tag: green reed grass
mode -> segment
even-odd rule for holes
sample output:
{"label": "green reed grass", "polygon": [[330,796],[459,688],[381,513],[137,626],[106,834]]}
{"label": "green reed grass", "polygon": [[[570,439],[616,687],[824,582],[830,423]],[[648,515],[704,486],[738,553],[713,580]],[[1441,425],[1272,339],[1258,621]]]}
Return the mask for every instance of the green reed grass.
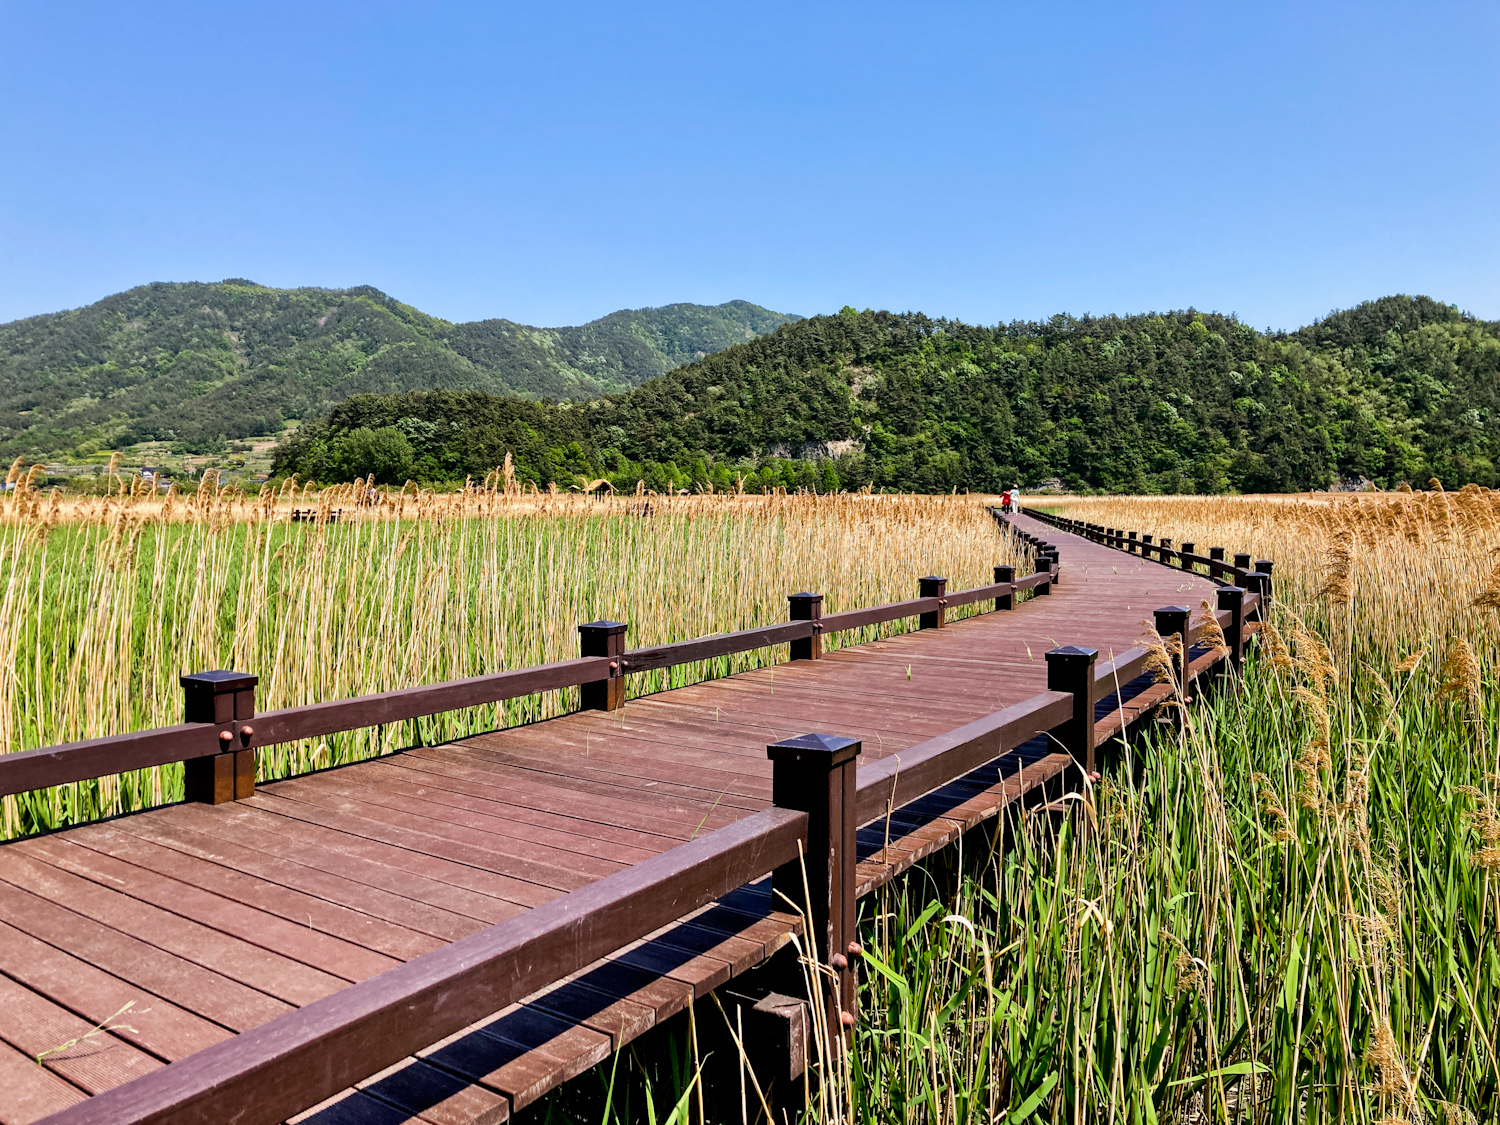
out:
{"label": "green reed grass", "polygon": [[872,969],[847,1113],[858,1121],[1298,1121],[1493,1120],[1500,1075],[1493,1049],[1500,1008],[1497,901],[1483,850],[1486,776],[1494,773],[1493,713],[1476,725],[1436,698],[1438,678],[1417,673],[1392,691],[1330,690],[1326,760],[1307,753],[1323,728],[1305,668],[1275,671],[1256,661],[1241,690],[1198,707],[1186,734],[1161,727],[1138,747],[1139,783],[1118,770],[1094,791],[1100,829],[1081,835],[1071,821],[1057,837],[1046,814],[1029,814],[1013,848],[964,880],[956,894],[936,898],[919,878],[888,892],[868,925]]}

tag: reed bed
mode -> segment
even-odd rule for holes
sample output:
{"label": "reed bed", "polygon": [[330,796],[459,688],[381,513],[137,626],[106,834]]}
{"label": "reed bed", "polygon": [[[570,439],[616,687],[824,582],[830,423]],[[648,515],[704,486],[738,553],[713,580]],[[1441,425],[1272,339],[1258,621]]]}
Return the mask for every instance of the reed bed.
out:
{"label": "reed bed", "polygon": [[1048,503],[1060,514],[1275,559],[1278,604],[1240,687],[1196,701],[1180,730],[1173,710],[1085,793],[1095,830],[1039,812],[1012,821],[1013,847],[973,857],[944,879],[935,864],[870,904],[865,930],[872,956],[858,1043],[836,1097],[816,1117],[865,1122],[1476,1122],[1500,1116],[1500,892],[1500,763],[1493,676],[1500,581],[1500,495],[1472,488],[1459,493],[1390,494],[1371,498],[1107,498]]}
{"label": "reed bed", "polygon": [[[577,655],[577,624],[601,618],[627,621],[631,646],[656,644],[785,620],[789,591],[822,591],[829,612],[913,597],[918,575],[945,572],[956,589],[988,582],[993,564],[1011,561],[978,501],[967,497],[769,496],[590,497],[523,493],[498,478],[453,496],[351,485],[308,492],[294,486],[253,496],[211,482],[186,497],[133,494],[123,482],[113,496],[62,503],[21,486],[0,503],[0,753],[181,721],[181,674],[224,667],[258,674],[257,708],[266,710],[522,667]],[[558,713],[577,705],[574,690],[261,752],[262,780]],[[3,799],[0,839],[177,799],[182,791],[179,765]],[[630,677],[632,695],[785,658],[784,648]],[[877,634],[828,638],[835,645]],[[313,516],[291,523],[293,508]]]}

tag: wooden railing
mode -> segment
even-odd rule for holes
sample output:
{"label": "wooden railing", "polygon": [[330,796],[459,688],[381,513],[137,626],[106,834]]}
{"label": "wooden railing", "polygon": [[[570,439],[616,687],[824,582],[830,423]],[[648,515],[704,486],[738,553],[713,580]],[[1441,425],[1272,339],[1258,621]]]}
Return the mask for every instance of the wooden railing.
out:
{"label": "wooden railing", "polygon": [[[1047,653],[1047,691],[860,769],[858,742],[816,733],[771,744],[773,806],[221,1042],[47,1118],[46,1125],[177,1125],[224,1121],[274,1125],[769,872],[774,891],[803,906],[809,953],[831,979],[824,1013],[831,1036],[845,1034],[855,1011],[855,831],[1043,734],[1082,770],[1094,771],[1096,747],[1125,731],[1131,701],[1122,701],[1109,718],[1096,721],[1096,702],[1147,671],[1153,650],[1145,645],[1097,666],[1097,650],[1067,645]],[[574,660],[460,681],[254,715],[254,676],[223,672],[184,677],[187,723],[172,727],[0,757],[0,794],[174,761],[209,763],[189,790],[203,800],[234,799],[257,747],[576,685],[585,707],[612,711],[623,703],[624,675],[788,642],[792,659],[819,659],[825,633],[917,616],[923,628],[945,628],[948,608],[994,599],[994,611],[1014,610],[1020,590],[1047,595],[1058,578],[1055,549],[1027,535],[1038,570],[1018,580],[1009,567],[996,568],[996,583],[949,595],[943,578],[923,578],[917,600],[822,617],[819,595],[791,595],[792,621],[762,628],[627,652],[622,623],[596,622],[580,627],[582,655]],[[1226,664],[1219,648],[1192,659],[1192,644],[1210,627],[1179,606],[1157,611],[1158,629],[1181,636],[1178,685]],[[1251,600],[1241,588],[1225,588],[1214,616],[1226,637],[1229,663],[1238,664]]]}
{"label": "wooden railing", "polygon": [[1104,545],[1179,569],[1203,573],[1219,584],[1244,587],[1253,594],[1262,595],[1269,601],[1271,594],[1273,563],[1270,559],[1253,561],[1250,553],[1235,553],[1233,562],[1227,561],[1225,547],[1210,547],[1207,556],[1196,553],[1196,543],[1187,540],[1174,548],[1171,538],[1163,537],[1158,540],[1153,534],[1114,528],[1059,516],[1049,512],[1029,508],[1024,511],[1030,517]]}
{"label": "wooden railing", "polygon": [[1012,567],[996,567],[995,583],[949,594],[943,577],[920,578],[920,596],[912,600],[823,616],[821,594],[790,594],[792,620],[769,626],[633,650],[623,648],[627,624],[602,620],[580,625],[580,658],[448,682],[257,713],[254,696],[258,677],[249,673],[217,671],[182,676],[185,723],[0,755],[0,797],[140,769],[184,761],[188,799],[216,804],[252,794],[257,749],[573,687],[580,688],[582,709],[614,710],[624,701],[625,676],[790,643],[792,659],[816,658],[824,635],[916,617],[922,628],[943,627],[948,609],[993,599],[996,609],[1013,608],[1016,594],[1029,589],[1045,594],[1057,576],[1048,568],[1017,579]]}

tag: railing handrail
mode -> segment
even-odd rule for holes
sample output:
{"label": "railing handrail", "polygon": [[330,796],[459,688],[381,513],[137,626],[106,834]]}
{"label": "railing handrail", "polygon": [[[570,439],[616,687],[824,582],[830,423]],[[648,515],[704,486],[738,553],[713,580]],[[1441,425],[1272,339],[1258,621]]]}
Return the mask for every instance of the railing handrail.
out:
{"label": "railing handrail", "polygon": [[278,1123],[458,1031],[784,864],[797,861],[807,844],[809,817],[807,813],[773,806],[371,977],[47,1117],[47,1125],[138,1125],[218,1121]]}
{"label": "railing handrail", "polygon": [[[1210,580],[1222,585],[1244,586],[1253,576],[1270,577],[1269,565],[1269,560],[1257,560],[1252,567],[1233,564],[1222,558],[1216,558],[1150,541],[1152,536],[1136,537],[1138,532],[1110,531],[1088,523],[1032,508],[1024,508],[1026,515],[1075,534],[1080,533],[1108,547],[1119,549],[1168,566],[1174,560],[1183,571],[1201,565],[1208,569]],[[1251,591],[1247,597],[1259,601],[1259,591]],[[1250,559],[1251,555],[1243,554],[1239,558]]]}
{"label": "railing handrail", "polygon": [[609,657],[582,657],[468,678],[257,713],[248,730],[242,722],[186,723],[0,754],[0,797],[123,772],[218,755],[238,740],[247,748],[261,749],[273,745],[423,717],[642,672],[740,653],[791,641],[905,619],[1027,590],[1055,579],[1055,573],[1037,573],[1006,583],[995,583],[953,593],[840,612],[809,621],[792,621],[623,652],[615,669]]}
{"label": "railing handrail", "polygon": [[861,825],[874,821],[967,773],[1066,721],[1072,715],[1073,697],[1070,692],[1044,691],[1009,707],[859,768],[856,792],[856,822]]}

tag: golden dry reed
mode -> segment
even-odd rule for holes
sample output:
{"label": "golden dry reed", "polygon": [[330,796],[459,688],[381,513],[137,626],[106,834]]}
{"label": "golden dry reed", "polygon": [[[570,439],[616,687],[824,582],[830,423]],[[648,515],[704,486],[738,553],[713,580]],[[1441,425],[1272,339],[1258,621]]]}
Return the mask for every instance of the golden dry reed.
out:
{"label": "golden dry reed", "polygon": [[1456,493],[1438,491],[1284,496],[1076,498],[1046,503],[1046,508],[1066,517],[1193,542],[1199,555],[1216,545],[1274,561],[1276,599],[1281,605],[1349,645],[1348,654],[1386,671],[1419,650],[1440,661],[1452,643],[1466,639],[1492,664],[1500,637],[1500,493],[1471,485]]}
{"label": "golden dry reed", "polygon": [[[976,497],[776,496],[609,497],[524,493],[499,473],[483,485],[448,495],[356,485],[305,492],[294,484],[253,497],[210,481],[186,497],[143,495],[122,479],[112,496],[62,502],[21,486],[0,502],[0,753],[180,722],[182,673],[223,668],[258,674],[257,707],[261,711],[483,674],[577,656],[577,624],[598,619],[626,621],[631,648],[785,621],[788,592],[823,592],[827,613],[915,597],[918,575],[946,573],[954,590],[990,582],[992,565],[1015,561]],[[261,752],[264,779],[548,714],[576,705],[576,692],[565,692]],[[180,793],[180,766],[3,800],[4,836],[175,799]],[[785,647],[631,678],[632,695],[785,657]]]}

